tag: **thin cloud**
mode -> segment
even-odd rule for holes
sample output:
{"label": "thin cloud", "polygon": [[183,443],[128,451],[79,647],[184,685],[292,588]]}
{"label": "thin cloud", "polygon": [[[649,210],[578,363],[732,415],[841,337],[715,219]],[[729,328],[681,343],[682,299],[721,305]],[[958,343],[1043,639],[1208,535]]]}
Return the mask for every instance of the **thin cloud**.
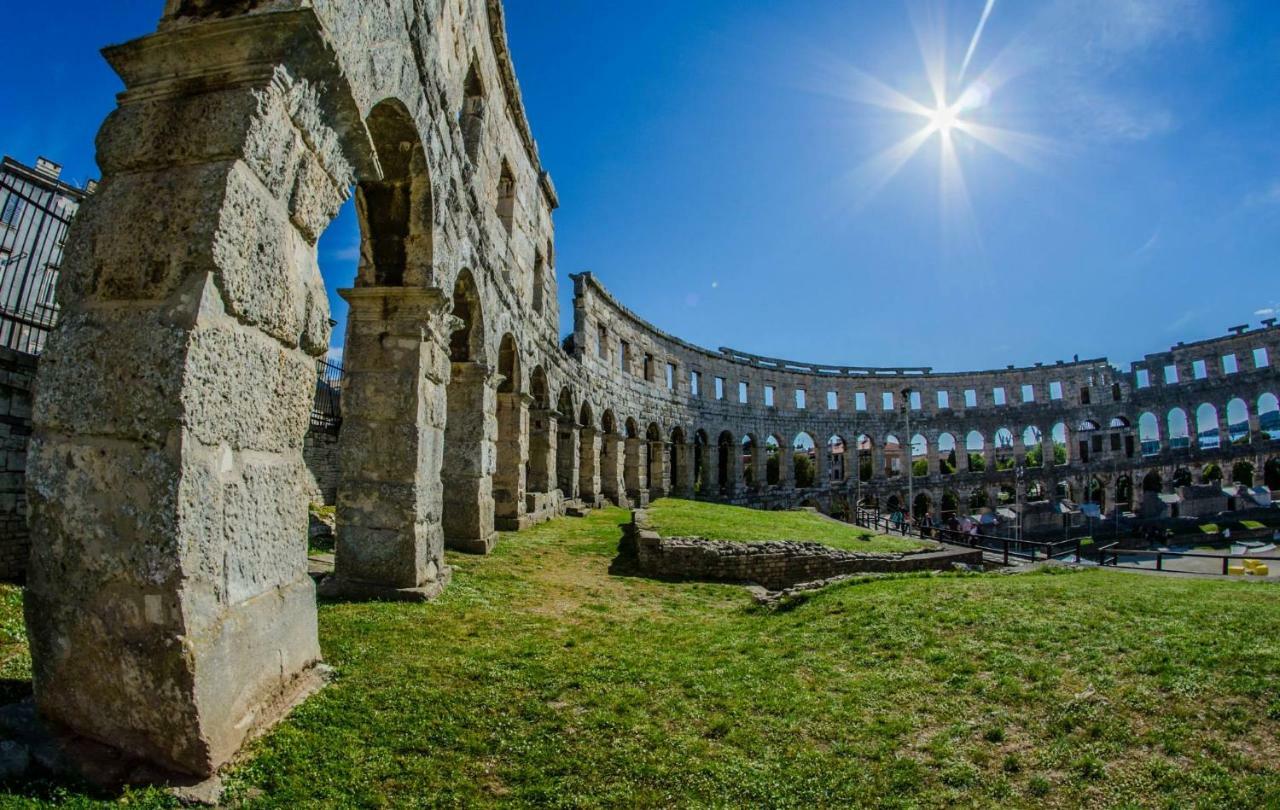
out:
{"label": "thin cloud", "polygon": [[1280,179],[1271,182],[1269,186],[1262,190],[1253,192],[1247,195],[1245,201],[1246,206],[1256,207],[1261,206],[1267,206],[1280,204]]}
{"label": "thin cloud", "polygon": [[1149,239],[1139,248],[1133,254],[1135,258],[1140,258],[1145,256],[1157,247],[1160,242],[1160,231],[1153,232]]}

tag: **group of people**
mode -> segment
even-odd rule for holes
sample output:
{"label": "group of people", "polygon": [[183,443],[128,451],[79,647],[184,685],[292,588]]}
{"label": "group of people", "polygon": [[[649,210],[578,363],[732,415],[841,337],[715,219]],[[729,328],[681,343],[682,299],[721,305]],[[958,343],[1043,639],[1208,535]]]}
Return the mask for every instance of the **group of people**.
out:
{"label": "group of people", "polygon": [[[966,535],[972,538],[977,538],[983,535],[984,523],[967,515],[960,517],[953,514],[944,521],[940,520],[930,511],[926,511],[924,515],[918,522],[920,534],[925,537],[932,537],[941,529],[945,529],[952,534]],[[894,509],[889,518],[890,527],[906,535],[912,527],[917,526],[917,520],[910,514],[901,509]],[[999,518],[993,515],[991,523],[986,525],[996,528],[999,524]]]}

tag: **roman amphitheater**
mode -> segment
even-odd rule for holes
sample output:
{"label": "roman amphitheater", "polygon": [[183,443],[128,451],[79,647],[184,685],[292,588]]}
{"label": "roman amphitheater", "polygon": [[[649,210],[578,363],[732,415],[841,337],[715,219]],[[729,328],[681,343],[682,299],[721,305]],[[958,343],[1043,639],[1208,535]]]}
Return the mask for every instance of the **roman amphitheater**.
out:
{"label": "roman amphitheater", "polygon": [[[97,138],[103,184],[73,224],[63,271],[61,320],[40,360],[25,467],[31,551],[26,602],[36,697],[42,712],[80,733],[184,773],[210,774],[322,682],[315,591],[301,548],[312,491],[337,491],[337,572],[323,587],[336,597],[431,599],[450,583],[447,551],[488,554],[498,533],[607,503],[639,506],[666,494],[775,509],[807,505],[844,517],[856,502],[923,515],[1042,505],[1056,513],[1093,502],[1101,516],[1174,502],[1178,486],[1280,484],[1280,408],[1272,360],[1280,357],[1280,330],[1273,322],[1157,352],[1122,367],[1102,358],[966,372],[812,364],[690,345],[634,315],[591,274],[574,275],[573,334],[561,341],[553,212],[561,204],[525,117],[498,0],[169,0],[157,33],[104,52],[127,87]],[[316,362],[331,346],[329,317],[316,240],[353,193],[364,237],[345,344],[341,431],[335,437],[310,429]]]}

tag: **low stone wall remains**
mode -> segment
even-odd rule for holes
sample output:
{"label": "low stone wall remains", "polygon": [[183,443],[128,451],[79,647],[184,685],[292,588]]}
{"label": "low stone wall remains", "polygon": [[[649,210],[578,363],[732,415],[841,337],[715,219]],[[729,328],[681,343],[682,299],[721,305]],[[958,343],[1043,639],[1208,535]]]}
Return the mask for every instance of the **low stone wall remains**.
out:
{"label": "low stone wall remains", "polygon": [[903,554],[856,552],[837,549],[817,543],[792,541],[746,542],[717,541],[700,538],[664,538],[655,531],[645,510],[633,510],[623,550],[634,552],[640,571],[652,576],[667,578],[738,583],[755,583],[775,592],[798,584],[858,573],[899,573],[930,570],[950,570],[956,563],[980,567],[983,563],[982,551],[949,547]]}

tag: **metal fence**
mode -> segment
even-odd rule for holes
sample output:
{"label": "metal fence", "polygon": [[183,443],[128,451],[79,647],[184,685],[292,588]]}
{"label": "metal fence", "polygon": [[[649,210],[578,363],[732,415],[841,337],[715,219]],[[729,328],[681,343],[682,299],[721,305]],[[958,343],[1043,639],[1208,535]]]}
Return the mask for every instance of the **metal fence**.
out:
{"label": "metal fence", "polygon": [[326,359],[318,362],[318,375],[315,398],[311,419],[311,428],[317,431],[337,434],[341,425],[341,417],[342,367]]}
{"label": "metal fence", "polygon": [[66,235],[74,210],[68,211],[63,199],[13,175],[0,175],[0,346],[31,355],[41,354],[49,333],[57,321],[58,309],[56,290]]}

